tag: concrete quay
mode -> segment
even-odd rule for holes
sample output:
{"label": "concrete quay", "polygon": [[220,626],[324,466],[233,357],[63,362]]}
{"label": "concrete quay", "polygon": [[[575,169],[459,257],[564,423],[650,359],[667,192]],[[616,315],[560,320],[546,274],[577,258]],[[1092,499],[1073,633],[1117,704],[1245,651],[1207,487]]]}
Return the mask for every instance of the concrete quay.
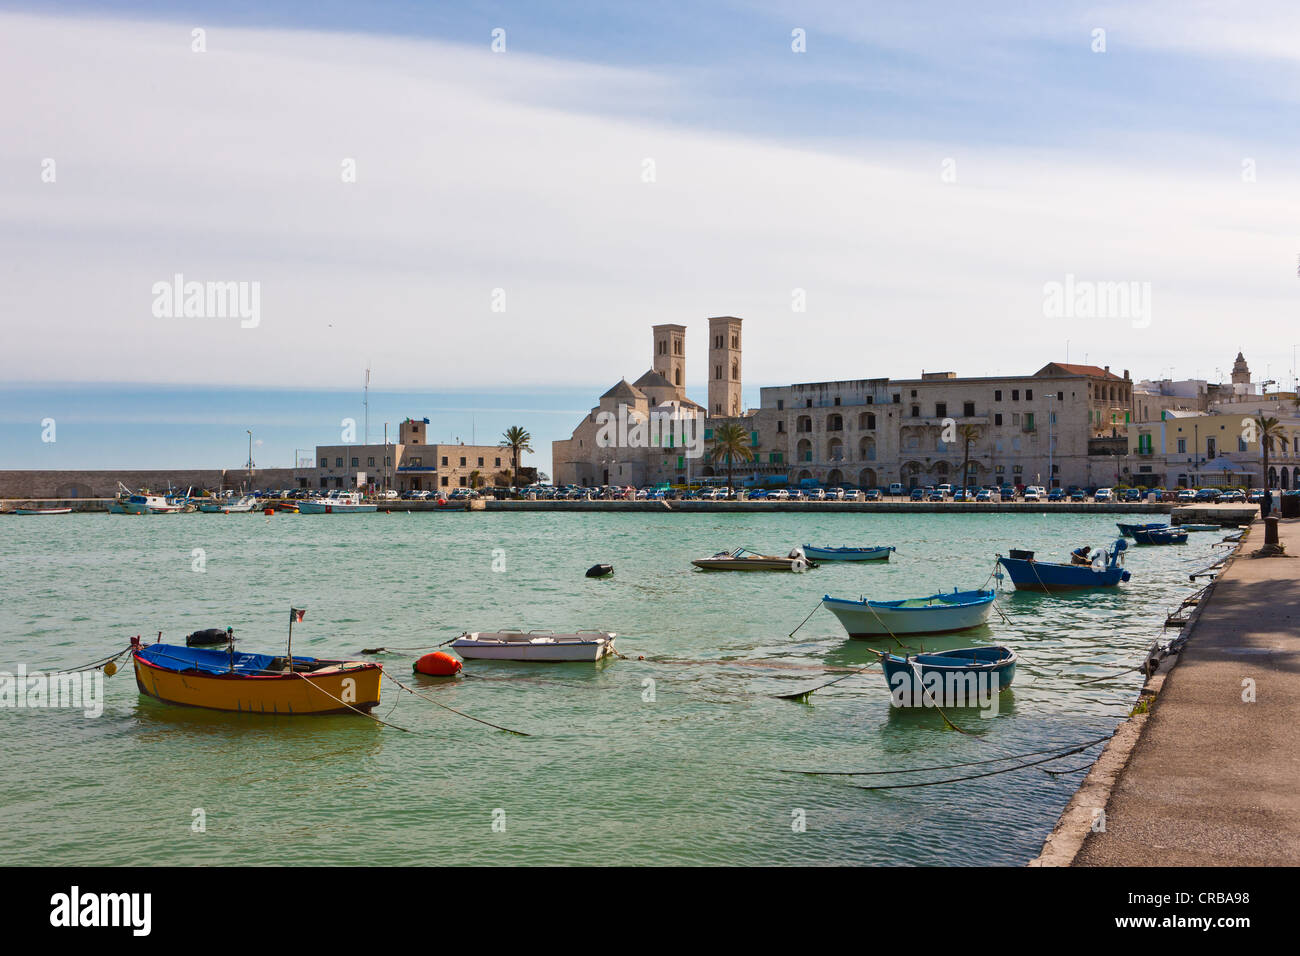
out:
{"label": "concrete quay", "polygon": [[1115,866],[1251,866],[1300,864],[1300,737],[1295,727],[1300,704],[1300,518],[1279,521],[1279,535],[1286,557],[1255,557],[1263,544],[1264,522],[1256,521],[1237,552],[1195,609],[1184,632],[1187,639],[1181,652],[1166,659],[1142,690],[1144,704],[1120,727],[1083,782],[1032,865]]}

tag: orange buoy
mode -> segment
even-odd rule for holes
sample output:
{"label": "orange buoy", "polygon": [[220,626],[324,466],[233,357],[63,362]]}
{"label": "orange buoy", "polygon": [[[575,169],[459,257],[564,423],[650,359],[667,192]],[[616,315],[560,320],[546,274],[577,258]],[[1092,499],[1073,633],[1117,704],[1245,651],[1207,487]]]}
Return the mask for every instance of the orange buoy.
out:
{"label": "orange buoy", "polygon": [[462,661],[444,652],[439,651],[427,654],[418,659],[414,666],[414,672],[432,676],[448,677],[456,675],[463,667]]}

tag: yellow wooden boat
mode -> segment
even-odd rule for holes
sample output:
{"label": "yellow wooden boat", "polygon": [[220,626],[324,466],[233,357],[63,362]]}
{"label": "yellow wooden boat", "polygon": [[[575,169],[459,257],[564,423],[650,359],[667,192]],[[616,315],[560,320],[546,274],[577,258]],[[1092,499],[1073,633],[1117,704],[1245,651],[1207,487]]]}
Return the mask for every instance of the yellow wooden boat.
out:
{"label": "yellow wooden boat", "polygon": [[138,638],[132,640],[136,679],[140,693],[177,705],[236,712],[298,715],[368,712],[380,702],[381,664],[361,661],[327,660],[294,656],[290,670],[289,657],[235,652],[233,648],[219,649],[180,646],[160,643],[141,645]]}

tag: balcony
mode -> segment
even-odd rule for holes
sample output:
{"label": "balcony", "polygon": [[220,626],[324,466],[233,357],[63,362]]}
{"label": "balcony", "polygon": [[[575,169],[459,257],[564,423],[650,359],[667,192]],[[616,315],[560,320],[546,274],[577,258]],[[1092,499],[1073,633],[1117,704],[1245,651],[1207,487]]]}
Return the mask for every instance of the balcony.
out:
{"label": "balcony", "polygon": [[1123,456],[1128,454],[1128,437],[1109,437],[1107,438],[1093,438],[1088,440],[1088,455],[1093,456]]}

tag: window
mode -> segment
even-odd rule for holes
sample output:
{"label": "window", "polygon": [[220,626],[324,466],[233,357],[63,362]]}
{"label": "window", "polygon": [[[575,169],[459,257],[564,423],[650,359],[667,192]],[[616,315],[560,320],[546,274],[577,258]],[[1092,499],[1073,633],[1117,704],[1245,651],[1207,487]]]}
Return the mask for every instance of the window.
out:
{"label": "window", "polygon": [[336,457],[336,467],[340,468],[343,467],[343,461],[342,457]]}
{"label": "window", "polygon": [[460,467],[465,467],[467,463],[467,460],[465,456],[461,456],[459,459],[459,463]]}
{"label": "window", "polygon": [[1019,426],[1021,423],[1021,417],[1020,413],[1012,413],[1012,426]]}
{"label": "window", "polygon": [[449,485],[449,480],[447,476],[442,476],[441,479],[440,484],[445,487]]}
{"label": "window", "polygon": [[805,402],[805,407],[807,408],[811,408],[813,403],[811,399],[806,399]]}
{"label": "window", "polygon": [[910,397],[915,398],[917,397],[917,391],[916,389],[912,389],[910,393]]}
{"label": "window", "polygon": [[780,411],[784,409],[784,399],[778,399],[776,406],[777,410]]}
{"label": "window", "polygon": [[1034,413],[1026,413],[1024,426],[1026,431],[1035,431],[1035,417]]}
{"label": "window", "polygon": [[466,486],[467,480],[465,476],[461,476],[459,479],[459,484],[462,488]]}
{"label": "window", "polygon": [[739,337],[736,333],[731,336],[731,347],[734,349],[739,349]]}
{"label": "window", "polygon": [[496,467],[500,467],[502,462],[501,458],[497,457],[496,459],[495,457],[495,465]]}
{"label": "window", "polygon": [[1011,392],[1011,401],[1019,401],[1019,390],[1014,388]]}
{"label": "window", "polygon": [[779,433],[784,433],[785,431],[784,426],[785,422],[778,419],[776,431]]}
{"label": "window", "polygon": [[484,465],[484,458],[480,456],[479,458],[478,456],[477,463],[479,467],[485,466]]}
{"label": "window", "polygon": [[1026,389],[1025,393],[1025,397],[1027,401],[1033,401],[1033,393],[1032,389]]}
{"label": "window", "polygon": [[1177,440],[1177,452],[1180,454],[1185,454],[1187,450],[1187,441],[1184,437]]}
{"label": "window", "polygon": [[1064,401],[1063,395],[1063,391],[1058,391],[1056,395],[1058,401]]}
{"label": "window", "polygon": [[774,464],[783,464],[783,453],[777,452],[769,453],[769,463]]}
{"label": "window", "polygon": [[901,393],[896,393],[892,395],[892,400],[893,404],[901,404]]}
{"label": "window", "polygon": [[351,467],[355,468],[359,466],[359,457],[351,457]]}
{"label": "window", "polygon": [[1005,465],[995,465],[995,473],[1000,475],[1005,473]]}
{"label": "window", "polygon": [[935,404],[935,417],[939,418],[943,418],[947,416],[947,410],[946,403],[939,402]]}
{"label": "window", "polygon": [[975,403],[968,401],[963,403],[963,417],[974,417],[976,413],[975,410]]}
{"label": "window", "polygon": [[994,416],[994,422],[995,426],[1001,426],[1003,423],[1003,415],[1000,413],[996,413]]}
{"label": "window", "polygon": [[1019,464],[1013,464],[1013,473],[1017,475],[1021,474],[1023,470],[1023,466]]}
{"label": "window", "polygon": [[448,466],[448,456],[441,456],[441,466]]}
{"label": "window", "polygon": [[757,447],[759,443],[758,431],[750,431],[750,443],[751,447]]}
{"label": "window", "polygon": [[837,406],[841,405],[841,399],[838,395],[834,398],[833,405]]}
{"label": "window", "polygon": [[412,457],[409,461],[410,467],[422,467],[422,457]]}
{"label": "window", "polygon": [[371,456],[367,458],[368,467],[375,467],[375,457]]}
{"label": "window", "polygon": [[995,390],[994,397],[994,401],[998,402],[1002,402],[1002,391],[999,389]]}
{"label": "window", "polygon": [[320,460],[320,468],[324,469],[328,467],[328,459],[323,457]]}
{"label": "window", "polygon": [[1240,437],[1238,439],[1238,452],[1244,452],[1248,450],[1247,443],[1244,438]]}
{"label": "window", "polygon": [[920,417],[920,405],[911,405],[911,417],[916,418]]}

